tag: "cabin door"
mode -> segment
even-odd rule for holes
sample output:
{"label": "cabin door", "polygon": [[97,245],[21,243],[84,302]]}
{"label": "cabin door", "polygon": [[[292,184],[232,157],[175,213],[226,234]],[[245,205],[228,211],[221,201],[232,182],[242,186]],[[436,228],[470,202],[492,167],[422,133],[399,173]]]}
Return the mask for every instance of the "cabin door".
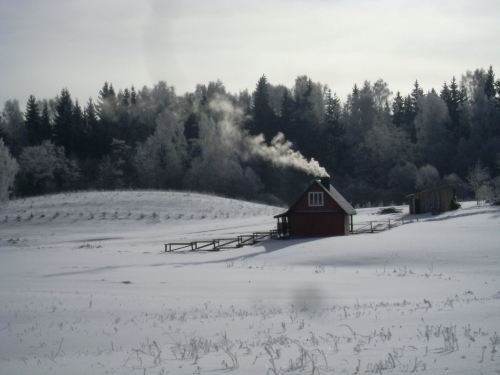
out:
{"label": "cabin door", "polygon": [[415,214],[421,214],[421,202],[420,198],[415,198]]}

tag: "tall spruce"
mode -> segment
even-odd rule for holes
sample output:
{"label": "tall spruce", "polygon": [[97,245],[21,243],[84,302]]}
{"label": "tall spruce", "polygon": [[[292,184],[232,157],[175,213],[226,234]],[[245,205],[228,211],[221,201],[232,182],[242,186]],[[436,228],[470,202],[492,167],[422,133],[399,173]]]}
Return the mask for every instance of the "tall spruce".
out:
{"label": "tall spruce", "polygon": [[71,141],[72,126],[73,114],[73,103],[69,92],[67,88],[61,90],[61,94],[57,101],[56,109],[56,113],[54,121],[54,142],[56,146],[60,146],[64,147],[67,155],[70,149]]}
{"label": "tall spruce", "polygon": [[41,114],[41,121],[40,132],[42,139],[42,141],[49,140],[52,138],[53,134],[53,129],[51,120],[49,112],[49,104],[47,100],[44,100],[43,103]]}
{"label": "tall spruce", "polygon": [[492,66],[490,64],[490,66],[486,75],[486,77],[484,87],[484,92],[488,99],[494,98],[496,94],[495,83],[495,78]]}
{"label": "tall spruce", "polygon": [[73,107],[72,120],[72,125],[71,140],[70,145],[69,154],[73,154],[77,155],[80,159],[84,159],[86,155],[87,151],[87,143],[88,133],[86,129],[83,110],[76,99]]}
{"label": "tall spruce", "polygon": [[445,82],[440,96],[444,101],[446,103],[451,122],[450,123],[450,130],[456,142],[462,137],[468,137],[468,133],[467,128],[460,123],[461,112],[462,110],[461,104],[465,102],[467,98],[464,87],[460,88],[457,83],[454,76],[449,86]]}
{"label": "tall spruce", "polygon": [[400,92],[398,91],[393,101],[392,111],[393,113],[392,121],[394,125],[398,128],[403,128],[405,121],[405,113],[404,98],[402,97]]}
{"label": "tall spruce", "polygon": [[42,120],[39,107],[35,97],[32,95],[30,95],[27,104],[25,115],[25,125],[27,130],[28,136],[28,140],[29,146],[39,145],[43,140],[43,135],[41,132],[42,124]]}
{"label": "tall spruce", "polygon": [[276,133],[276,116],[269,103],[269,82],[264,74],[257,83],[256,88],[252,95],[252,103],[251,108],[252,122],[249,130],[254,134],[258,134],[262,133],[269,141]]}
{"label": "tall spruce", "polygon": [[423,90],[420,86],[417,79],[414,84],[414,87],[410,95],[406,96],[403,104],[404,108],[405,117],[404,124],[404,129],[408,137],[412,143],[417,143],[417,133],[415,125],[415,119],[418,113],[419,109],[419,99],[424,95]]}
{"label": "tall spruce", "polygon": [[126,88],[120,98],[117,110],[117,132],[114,136],[114,138],[123,140],[127,142],[131,142],[131,128],[130,130],[131,122],[131,92]]}
{"label": "tall spruce", "polygon": [[336,175],[340,174],[344,166],[342,155],[343,157],[345,151],[345,146],[342,138],[345,131],[344,127],[341,122],[341,104],[339,98],[328,89],[325,102],[324,131],[324,135],[321,139],[322,151],[323,157],[326,162],[326,168],[329,170],[335,170]]}
{"label": "tall spruce", "polygon": [[101,91],[100,89],[97,107],[98,114],[102,131],[101,135],[104,139],[100,140],[98,154],[101,156],[109,153],[112,139],[117,136],[117,98],[112,84],[108,85],[106,81]]}
{"label": "tall spruce", "polygon": [[99,158],[103,156],[103,151],[106,147],[106,141],[105,132],[98,118],[97,110],[91,98],[89,98],[84,113],[85,125],[88,130],[89,134],[88,155],[91,158]]}

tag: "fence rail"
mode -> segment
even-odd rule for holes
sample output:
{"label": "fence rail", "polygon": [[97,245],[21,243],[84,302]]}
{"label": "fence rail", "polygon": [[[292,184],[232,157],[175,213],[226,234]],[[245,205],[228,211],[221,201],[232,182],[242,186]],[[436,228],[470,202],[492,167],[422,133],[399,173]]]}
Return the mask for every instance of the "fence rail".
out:
{"label": "fence rail", "polygon": [[[234,249],[255,244],[269,238],[279,238],[278,230],[274,229],[267,232],[256,232],[249,234],[240,235],[236,237],[226,238],[221,238],[210,240],[202,240],[187,242],[169,243],[165,244],[165,252],[178,251],[178,250],[199,251],[219,251],[222,249]],[[387,220],[375,220],[368,222],[352,224],[351,234],[372,233],[380,232],[404,224],[403,219],[389,219]]]}
{"label": "fence rail", "polygon": [[353,227],[350,233],[353,234],[368,233],[372,233],[384,231],[395,227],[404,224],[403,219],[398,220],[392,219],[386,220],[376,220],[368,222],[361,223],[357,223],[353,224]]}
{"label": "fence rail", "polygon": [[199,250],[206,251],[218,251],[222,249],[232,249],[255,244],[269,238],[275,238],[279,235],[275,229],[267,232],[255,232],[252,234],[240,235],[235,238],[221,238],[210,240],[203,240],[179,243],[169,243],[165,244],[165,252],[181,250],[195,251]]}

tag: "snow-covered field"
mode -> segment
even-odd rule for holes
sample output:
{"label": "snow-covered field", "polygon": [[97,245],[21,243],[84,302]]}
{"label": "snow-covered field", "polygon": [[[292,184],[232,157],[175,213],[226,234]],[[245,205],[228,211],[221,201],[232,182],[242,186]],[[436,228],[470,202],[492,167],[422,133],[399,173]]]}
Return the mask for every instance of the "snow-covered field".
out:
{"label": "snow-covered field", "polygon": [[191,193],[161,192],[91,192],[54,195],[14,201],[0,213],[0,374],[220,374],[275,374],[366,373],[491,374],[500,371],[500,214],[498,207],[476,207],[475,202],[465,203],[462,210],[437,216],[423,215],[409,217],[406,205],[403,214],[377,215],[378,208],[357,210],[356,223],[389,218],[396,223],[404,216],[405,224],[380,233],[318,239],[268,240],[253,246],[217,252],[164,252],[164,243],[231,237],[275,228],[273,216],[284,209]]}

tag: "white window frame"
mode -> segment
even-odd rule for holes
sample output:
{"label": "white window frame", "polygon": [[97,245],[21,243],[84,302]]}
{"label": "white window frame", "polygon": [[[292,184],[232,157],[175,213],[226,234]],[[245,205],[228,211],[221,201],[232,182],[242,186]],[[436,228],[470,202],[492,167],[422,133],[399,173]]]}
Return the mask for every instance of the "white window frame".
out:
{"label": "white window frame", "polygon": [[322,206],[324,205],[324,201],[323,192],[309,192],[308,198],[309,206]]}

